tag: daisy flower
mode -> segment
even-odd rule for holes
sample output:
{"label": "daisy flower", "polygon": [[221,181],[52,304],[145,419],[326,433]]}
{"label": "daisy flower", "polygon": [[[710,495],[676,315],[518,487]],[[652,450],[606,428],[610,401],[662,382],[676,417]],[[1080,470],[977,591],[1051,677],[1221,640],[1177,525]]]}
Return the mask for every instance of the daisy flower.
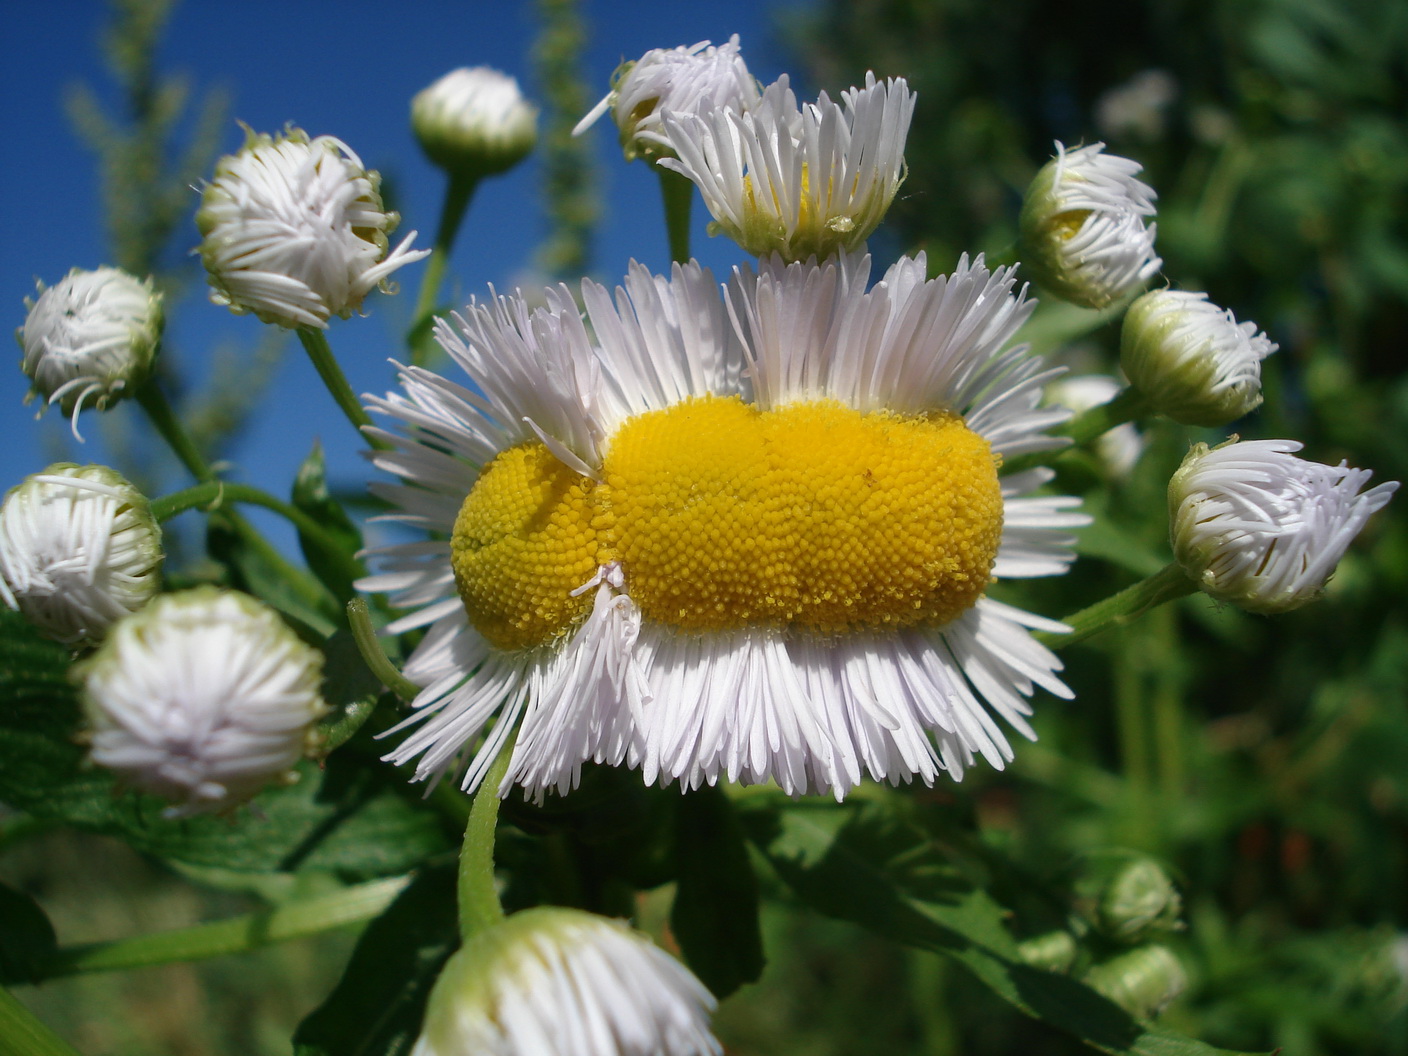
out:
{"label": "daisy flower", "polygon": [[924,257],[901,260],[869,289],[869,257],[845,255],[821,267],[764,260],[758,272],[736,271],[722,299],[710,273],[693,262],[658,277],[636,264],[615,294],[584,280],[585,317],[564,286],[531,311],[520,296],[496,297],[438,324],[437,339],[476,388],[415,367],[400,368],[403,391],[368,403],[404,431],[370,430],[393,447],[370,457],[401,482],[372,484],[398,510],[391,518],[432,535],[372,550],[381,571],[360,584],[412,610],[387,630],[429,629],[404,671],[422,689],[392,762],[416,760],[420,780],[457,769],[470,789],[518,725],[508,779],[536,795],[573,788],[585,760],[641,767],[647,783],[775,782],[789,793],[832,791],[839,799],[866,775],[895,783],[961,773],[977,754],[1001,768],[1012,754],[995,714],[1025,736],[1034,686],[1068,697],[1057,659],[1027,632],[1061,626],[985,596],[992,578],[1058,575],[1070,564],[1075,499],[1032,496],[1051,474],[1040,468],[1000,478],[1000,459],[1058,445],[1043,432],[1070,414],[1038,403],[1050,373],[1022,347],[1005,347],[1031,310],[1011,271],[962,260],[954,274],[926,281]]}

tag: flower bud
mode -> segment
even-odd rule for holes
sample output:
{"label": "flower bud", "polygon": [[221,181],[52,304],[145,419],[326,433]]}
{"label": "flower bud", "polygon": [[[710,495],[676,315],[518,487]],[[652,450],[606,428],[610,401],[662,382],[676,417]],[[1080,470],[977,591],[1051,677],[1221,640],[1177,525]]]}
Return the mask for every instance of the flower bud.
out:
{"label": "flower bud", "polygon": [[1039,284],[1062,299],[1084,307],[1103,308],[1141,287],[1163,264],[1154,251],[1155,224],[1145,225],[1144,218],[1155,214],[1153,190],[1135,177],[1143,167],[1129,159],[1103,153],[1103,142],[1067,152],[1058,141],[1056,157],[1042,168],[1028,188],[1019,222],[1022,256]]}
{"label": "flower bud", "polygon": [[1293,456],[1303,445],[1289,440],[1230,442],[1213,449],[1197,443],[1170,480],[1169,497],[1172,548],[1179,563],[1208,595],[1258,613],[1271,614],[1293,610],[1319,597],[1344,552],[1372,514],[1386,505],[1399,483],[1389,481],[1360,494],[1372,472],[1310,462]]}
{"label": "flower bud", "polygon": [[323,654],[301,641],[272,608],[243,593],[200,587],[159,597],[142,610],[115,623],[102,647],[78,667],[85,707],[92,734],[91,757],[137,787],[174,802],[164,813],[172,818],[226,810],[252,797],[270,782],[292,779],[291,767],[315,745],[314,723],[327,709],[320,692]]}
{"label": "flower bud", "polygon": [[523,97],[515,78],[486,67],[457,68],[418,93],[411,103],[411,126],[423,150],[434,163],[451,174],[477,178],[506,171],[525,157],[536,144],[538,108]]}
{"label": "flower bud", "polygon": [[1079,953],[1079,948],[1073,935],[1066,930],[1054,930],[1022,941],[1017,948],[1018,956],[1023,963],[1049,971],[1064,974],[1073,966]]}
{"label": "flower bud", "polygon": [[1206,294],[1165,289],[1145,293],[1130,306],[1123,320],[1121,339],[1121,366],[1133,385],[1155,411],[1186,425],[1216,426],[1230,422],[1254,410],[1261,402],[1260,361],[1278,349],[1252,322],[1238,323],[1233,313],[1208,302]]}
{"label": "flower bud", "polygon": [[612,90],[575,126],[574,135],[585,131],[610,109],[627,160],[673,156],[673,150],[663,136],[662,114],[666,111],[704,115],[728,109],[743,113],[758,104],[761,94],[757,83],[748,70],[740,52],[737,33],[723,46],[714,47],[707,41],[671,49],[653,49],[634,62],[623,63],[614,73]]}
{"label": "flower bud", "polygon": [[1140,857],[1122,863],[1107,879],[1097,904],[1097,924],[1105,935],[1120,942],[1131,943],[1141,941],[1155,932],[1165,932],[1178,929],[1182,903],[1180,895],[1163,869],[1151,859]]}
{"label": "flower bud", "polygon": [[151,514],[148,500],[120,474],[104,466],[56,463],[9,491],[0,507],[0,598],[13,609],[18,609],[47,636],[74,647],[99,642],[113,622],[145,605],[159,589],[163,552],[160,529]]}
{"label": "flower bud", "polygon": [[499,924],[473,935],[445,966],[431,993],[422,1030],[410,1056],[540,1056],[691,1056],[722,1053],[722,1047],[709,1031],[708,1019],[716,1001],[686,968],[624,924],[572,909],[538,908],[517,913]]}
{"label": "flower bud", "polygon": [[1091,968],[1082,978],[1085,983],[1138,1018],[1146,1019],[1155,1017],[1188,988],[1188,977],[1180,961],[1167,946],[1151,944],[1125,952]]}
{"label": "flower bud", "polygon": [[252,313],[264,322],[289,328],[308,327],[325,328],[331,315],[346,318],[360,309],[364,297],[374,288],[394,292],[385,279],[398,268],[429,254],[408,249],[414,231],[388,254],[388,235],[399,224],[399,215],[385,211],[379,191],[380,174],[364,170],[360,159],[342,141],[326,135],[310,140],[304,131],[292,127],[276,137],[247,131],[246,143],[238,153],[220,158],[212,181],[205,187],[195,221],[203,237],[199,250],[212,288],[209,298],[239,314]]}
{"label": "flower bud", "polygon": [[158,346],[164,322],[161,296],[149,279],[141,281],[116,268],[101,267],[91,272],[75,268],[60,282],[46,289],[40,282],[38,300],[25,299],[28,314],[24,325],[15,332],[23,351],[22,368],[33,384],[28,398],[42,397],[46,407],[57,401],[66,415],[70,416],[75,437],[81,440],[76,427],[77,416],[87,402],[101,410],[130,392],[147,376]]}

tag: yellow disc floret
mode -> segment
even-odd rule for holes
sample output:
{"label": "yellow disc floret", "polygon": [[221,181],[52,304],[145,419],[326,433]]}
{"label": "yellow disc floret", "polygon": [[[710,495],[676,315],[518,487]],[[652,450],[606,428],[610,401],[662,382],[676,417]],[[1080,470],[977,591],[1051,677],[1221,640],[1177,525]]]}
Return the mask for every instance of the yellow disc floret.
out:
{"label": "yellow disc floret", "polygon": [[487,466],[460,513],[453,536],[455,577],[473,624],[500,648],[522,648],[549,642],[572,628],[589,609],[588,596],[570,597],[603,563],[619,562],[628,592],[645,618],[689,631],[719,631],[759,625],[831,637],[855,630],[946,624],[973,605],[988,586],[1002,526],[1002,502],[995,459],[986,442],[954,415],[903,416],[887,412],[864,413],[827,399],[762,410],[735,397],[701,397],[631,418],[612,437],[598,483],[573,473],[536,442],[506,451]]}

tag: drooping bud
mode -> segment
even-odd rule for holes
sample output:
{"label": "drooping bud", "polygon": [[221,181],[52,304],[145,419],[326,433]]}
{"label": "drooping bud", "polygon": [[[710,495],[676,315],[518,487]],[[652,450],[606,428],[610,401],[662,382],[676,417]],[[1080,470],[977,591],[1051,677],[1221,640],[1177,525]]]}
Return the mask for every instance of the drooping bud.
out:
{"label": "drooping bud", "polygon": [[628,161],[640,157],[652,160],[663,155],[674,155],[671,146],[661,137],[663,112],[704,115],[729,109],[742,113],[754,107],[762,96],[757,83],[748,70],[740,51],[737,33],[725,44],[715,48],[707,41],[671,49],[653,49],[634,62],[625,63],[614,73],[612,90],[578,123],[573,134],[581,134],[609,110],[618,129],[623,150]]}
{"label": "drooping bud", "polygon": [[1207,426],[1224,425],[1254,410],[1262,402],[1260,362],[1279,348],[1250,322],[1238,323],[1233,313],[1208,302],[1206,294],[1171,290],[1146,292],[1131,305],[1123,319],[1121,338],[1121,365],[1130,382],[1155,411],[1183,424]]}
{"label": "drooping bud", "polygon": [[1019,222],[1022,258],[1040,285],[1062,299],[1084,307],[1103,308],[1140,288],[1163,263],[1154,251],[1156,224],[1145,224],[1145,218],[1155,214],[1155,191],[1136,178],[1143,166],[1129,159],[1103,153],[1103,142],[1069,151],[1057,142],[1057,155],[1039,171],[1027,190]]}
{"label": "drooping bud", "polygon": [[1138,1018],[1146,1019],[1155,1017],[1188,988],[1188,976],[1177,956],[1166,945],[1150,944],[1127,951],[1089,969],[1082,978],[1085,983]]}
{"label": "drooping bud", "polygon": [[709,1031],[709,1016],[716,1004],[712,996],[686,968],[623,923],[571,909],[537,908],[514,914],[504,922],[473,935],[447,963],[431,993],[421,1033],[410,1056],[543,1056],[696,1056],[722,1053],[722,1047]]}
{"label": "drooping bud", "polygon": [[151,279],[140,280],[114,267],[101,267],[91,272],[75,268],[58,284],[47,288],[40,283],[38,300],[26,299],[27,319],[15,334],[23,350],[22,368],[33,384],[28,398],[41,397],[45,407],[57,402],[71,419],[75,437],[81,440],[76,425],[78,414],[86,404],[101,410],[134,390],[148,374],[159,344],[164,322],[161,294],[154,289]]}
{"label": "drooping bud", "polygon": [[223,811],[245,801],[272,782],[291,779],[291,767],[316,745],[312,725],[327,709],[320,692],[323,654],[302,642],[272,608],[242,593],[200,587],[159,597],[142,610],[115,623],[102,647],[78,667],[92,739],[91,757],[133,785],[172,801],[168,818]]}
{"label": "drooping bud", "polygon": [[291,127],[277,137],[248,131],[243,149],[218,161],[213,180],[205,187],[195,221],[203,237],[199,250],[211,285],[210,299],[239,314],[252,313],[264,322],[287,327],[326,327],[331,316],[347,317],[361,309],[363,298],[376,287],[392,293],[387,277],[397,269],[429,254],[408,249],[415,231],[388,254],[388,235],[399,224],[399,215],[385,210],[379,191],[380,174],[368,170],[345,143],[328,135],[310,139],[304,131]]}
{"label": "drooping bud", "polygon": [[1211,596],[1257,613],[1272,614],[1292,610],[1318,598],[1346,549],[1373,513],[1385,506],[1399,484],[1386,482],[1360,494],[1372,471],[1325,465],[1296,458],[1302,444],[1288,440],[1231,442],[1214,448],[1197,443],[1168,484],[1172,549],[1182,568]]}
{"label": "drooping bud", "polygon": [[45,635],[72,646],[95,645],[115,621],[145,605],[158,591],[163,553],[160,529],[151,514],[148,500],[120,474],[104,466],[57,463],[9,491],[0,507],[0,598],[35,624]]}
{"label": "drooping bud", "polygon": [[515,78],[483,66],[453,70],[417,94],[411,104],[411,126],[423,150],[434,163],[452,174],[474,179],[507,171],[525,157],[536,144],[538,108],[523,97]]}

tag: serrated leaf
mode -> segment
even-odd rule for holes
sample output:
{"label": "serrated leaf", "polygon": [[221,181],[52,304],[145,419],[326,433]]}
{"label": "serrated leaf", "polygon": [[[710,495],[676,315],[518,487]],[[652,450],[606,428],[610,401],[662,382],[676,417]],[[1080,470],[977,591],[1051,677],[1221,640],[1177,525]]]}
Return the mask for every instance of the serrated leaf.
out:
{"label": "serrated leaf", "polygon": [[1006,923],[1007,911],[938,853],[924,832],[881,803],[784,804],[760,796],[740,803],[743,828],[783,881],[807,904],[827,915],[855,923],[901,944],[944,954],[958,961],[994,992],[1026,1014],[1069,1033],[1094,1048],[1108,1053],[1147,1056],[1230,1056],[1234,1054],[1138,1020],[1081,982],[1021,963]]}
{"label": "serrated leaf", "polygon": [[66,676],[67,654],[62,648],[42,640],[18,615],[0,611],[0,799],[39,818],[60,820],[91,831],[117,836],[142,851],[187,862],[248,871],[319,869],[336,871],[353,879],[401,874],[451,845],[438,819],[394,771],[368,759],[343,753],[330,758],[325,770],[306,762],[296,768],[300,779],[290,787],[269,789],[230,817],[162,818],[163,801],[131,791],[119,791],[110,773],[88,765],[80,742],[81,720],[77,692]]}
{"label": "serrated leaf", "polygon": [[56,933],[45,912],[31,896],[0,883],[0,921],[4,922],[0,930],[0,984],[9,985],[36,982],[42,977],[36,968],[52,956],[57,949]]}
{"label": "serrated leaf", "polygon": [[758,888],[742,831],[730,801],[720,788],[706,786],[677,799],[675,858],[678,881],[671,913],[671,928],[689,967],[717,997],[722,998],[761,976],[764,958],[759,920]]}
{"label": "serrated leaf", "polygon": [[294,1036],[295,1056],[403,1056],[416,1041],[428,993],[445,961],[458,945],[454,869],[429,869],[419,875],[384,913],[366,927],[338,984],[322,1005],[303,1020]]}
{"label": "serrated leaf", "polygon": [[[343,555],[353,555],[361,546],[361,537],[356,526],[330,492],[327,484],[325,460],[320,442],[315,441],[312,449],[299,468],[292,489],[292,502],[294,506],[316,520],[342,548]],[[298,536],[301,549],[311,571],[343,605],[355,595],[352,578],[347,574],[345,561],[339,561],[317,540],[300,531]]]}

